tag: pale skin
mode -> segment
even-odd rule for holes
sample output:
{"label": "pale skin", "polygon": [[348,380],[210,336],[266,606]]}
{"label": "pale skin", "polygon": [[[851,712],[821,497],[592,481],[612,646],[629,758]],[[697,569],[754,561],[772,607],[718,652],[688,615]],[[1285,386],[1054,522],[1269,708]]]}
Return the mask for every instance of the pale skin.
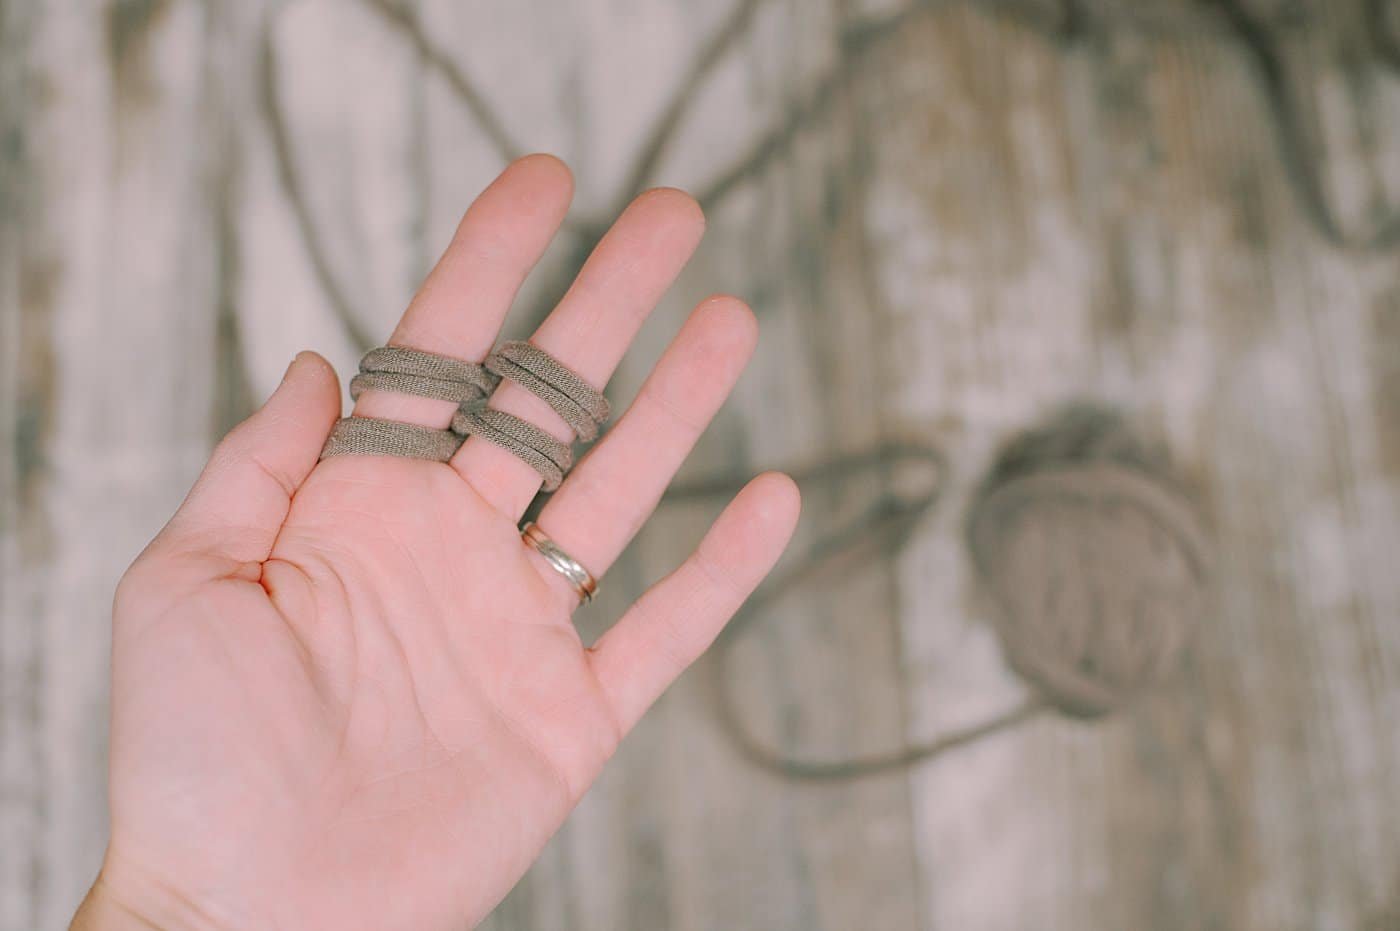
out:
{"label": "pale skin", "polygon": [[[774,564],[793,531],[800,505],[795,485],[782,474],[760,474],[729,504],[689,558],[636,601],[598,642],[586,648],[571,623],[578,596],[519,536],[518,522],[541,485],[537,474],[503,450],[473,436],[447,464],[377,457],[316,459],[341,406],[338,378],[321,356],[302,352],[268,402],[221,443],[182,507],[123,577],[114,606],[109,846],[100,877],[74,920],[73,928],[460,929],[479,922],[520,878],[642,714],[705,648]],[[696,307],[630,407],[545,505],[537,523],[606,585],[605,573],[650,514],[685,456],[728,394],[755,347],[756,322],[740,300],[718,295]],[[478,198],[388,342],[476,361],[488,354],[520,284],[564,218],[573,188],[568,169],[552,156],[530,156],[513,163]],[[642,322],[698,244],[705,222],[693,198],[664,188],[643,194],[624,212],[532,340],[597,386],[604,386]],[[368,391],[354,413],[444,428],[451,403]],[[546,404],[507,382],[489,402],[568,439],[568,427]]]}

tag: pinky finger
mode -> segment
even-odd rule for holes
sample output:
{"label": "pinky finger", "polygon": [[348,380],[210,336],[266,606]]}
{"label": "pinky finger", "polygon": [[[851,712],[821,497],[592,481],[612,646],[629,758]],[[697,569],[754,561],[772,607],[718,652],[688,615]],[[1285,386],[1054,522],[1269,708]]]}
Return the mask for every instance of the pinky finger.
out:
{"label": "pinky finger", "polygon": [[800,493],[791,478],[780,473],[765,473],[752,480],[723,511],[693,554],[682,565],[643,594],[589,652],[593,670],[623,732],[630,730],[647,709],[710,644],[775,564],[793,534],[800,508]]}

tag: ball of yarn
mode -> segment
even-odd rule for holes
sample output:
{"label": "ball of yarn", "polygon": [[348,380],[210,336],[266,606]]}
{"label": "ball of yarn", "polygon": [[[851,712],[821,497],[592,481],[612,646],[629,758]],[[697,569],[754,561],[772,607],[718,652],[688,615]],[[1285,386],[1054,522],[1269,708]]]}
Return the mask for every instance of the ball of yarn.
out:
{"label": "ball of yarn", "polygon": [[1112,711],[1170,675],[1207,606],[1210,562],[1205,534],[1187,497],[1175,487],[1162,457],[1153,455],[1130,433],[1116,412],[1081,405],[1064,411],[1047,424],[1020,435],[1005,448],[977,496],[969,515],[968,534],[973,560],[997,607],[995,623],[1008,663],[1052,704],[1067,714],[1089,718]]}

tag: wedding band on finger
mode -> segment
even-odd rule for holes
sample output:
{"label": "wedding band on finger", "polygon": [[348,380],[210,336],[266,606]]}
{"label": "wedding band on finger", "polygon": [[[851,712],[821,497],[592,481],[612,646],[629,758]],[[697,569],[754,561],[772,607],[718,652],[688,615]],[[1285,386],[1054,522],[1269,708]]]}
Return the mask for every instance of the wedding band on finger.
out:
{"label": "wedding band on finger", "polygon": [[563,576],[578,595],[580,604],[590,602],[597,589],[597,581],[588,570],[561,548],[533,522],[529,522],[520,530],[523,541],[537,551],[556,572]]}

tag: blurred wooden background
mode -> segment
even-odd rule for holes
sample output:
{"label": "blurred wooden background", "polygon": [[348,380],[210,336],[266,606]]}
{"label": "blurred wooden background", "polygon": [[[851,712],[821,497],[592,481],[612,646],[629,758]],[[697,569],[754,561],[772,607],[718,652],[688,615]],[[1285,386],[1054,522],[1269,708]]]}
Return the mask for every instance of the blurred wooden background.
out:
{"label": "blurred wooden background", "polygon": [[[647,718],[532,872],[489,921],[491,929],[1198,929],[1374,931],[1400,927],[1400,11],[1384,0],[688,0],[288,0],[3,0],[0,4],[0,428],[8,454],[0,463],[0,929],[61,928],[93,876],[103,848],[108,601],[117,576],[180,498],[215,438],[265,396],[296,349],[317,347],[348,374],[362,344],[382,338],[469,200],[514,152],[554,150],[574,166],[579,193],[571,225],[520,305],[517,331],[541,315],[600,228],[636,188],[663,182],[695,190],[711,218],[707,244],[649,326],[611,394],[624,401],[692,302],[715,289],[748,295],[763,322],[760,357],[685,473],[697,477],[822,459],[899,436],[940,444],[952,462],[948,493],[900,553],[773,608],[734,647],[731,682],[761,735],[796,754],[828,756],[893,749],[1006,708],[1025,688],[1003,664],[961,542],[967,498],[1001,439],[1067,398],[1115,404],[1171,448],[1218,542],[1217,598],[1175,683],[1129,710],[1088,725],[1050,715],[913,769],[848,784],[791,786],[745,763],[717,727],[700,675],[689,675]],[[591,632],[690,546],[715,508],[691,503],[661,513],[583,622]],[[879,476],[808,494],[805,541]]]}

